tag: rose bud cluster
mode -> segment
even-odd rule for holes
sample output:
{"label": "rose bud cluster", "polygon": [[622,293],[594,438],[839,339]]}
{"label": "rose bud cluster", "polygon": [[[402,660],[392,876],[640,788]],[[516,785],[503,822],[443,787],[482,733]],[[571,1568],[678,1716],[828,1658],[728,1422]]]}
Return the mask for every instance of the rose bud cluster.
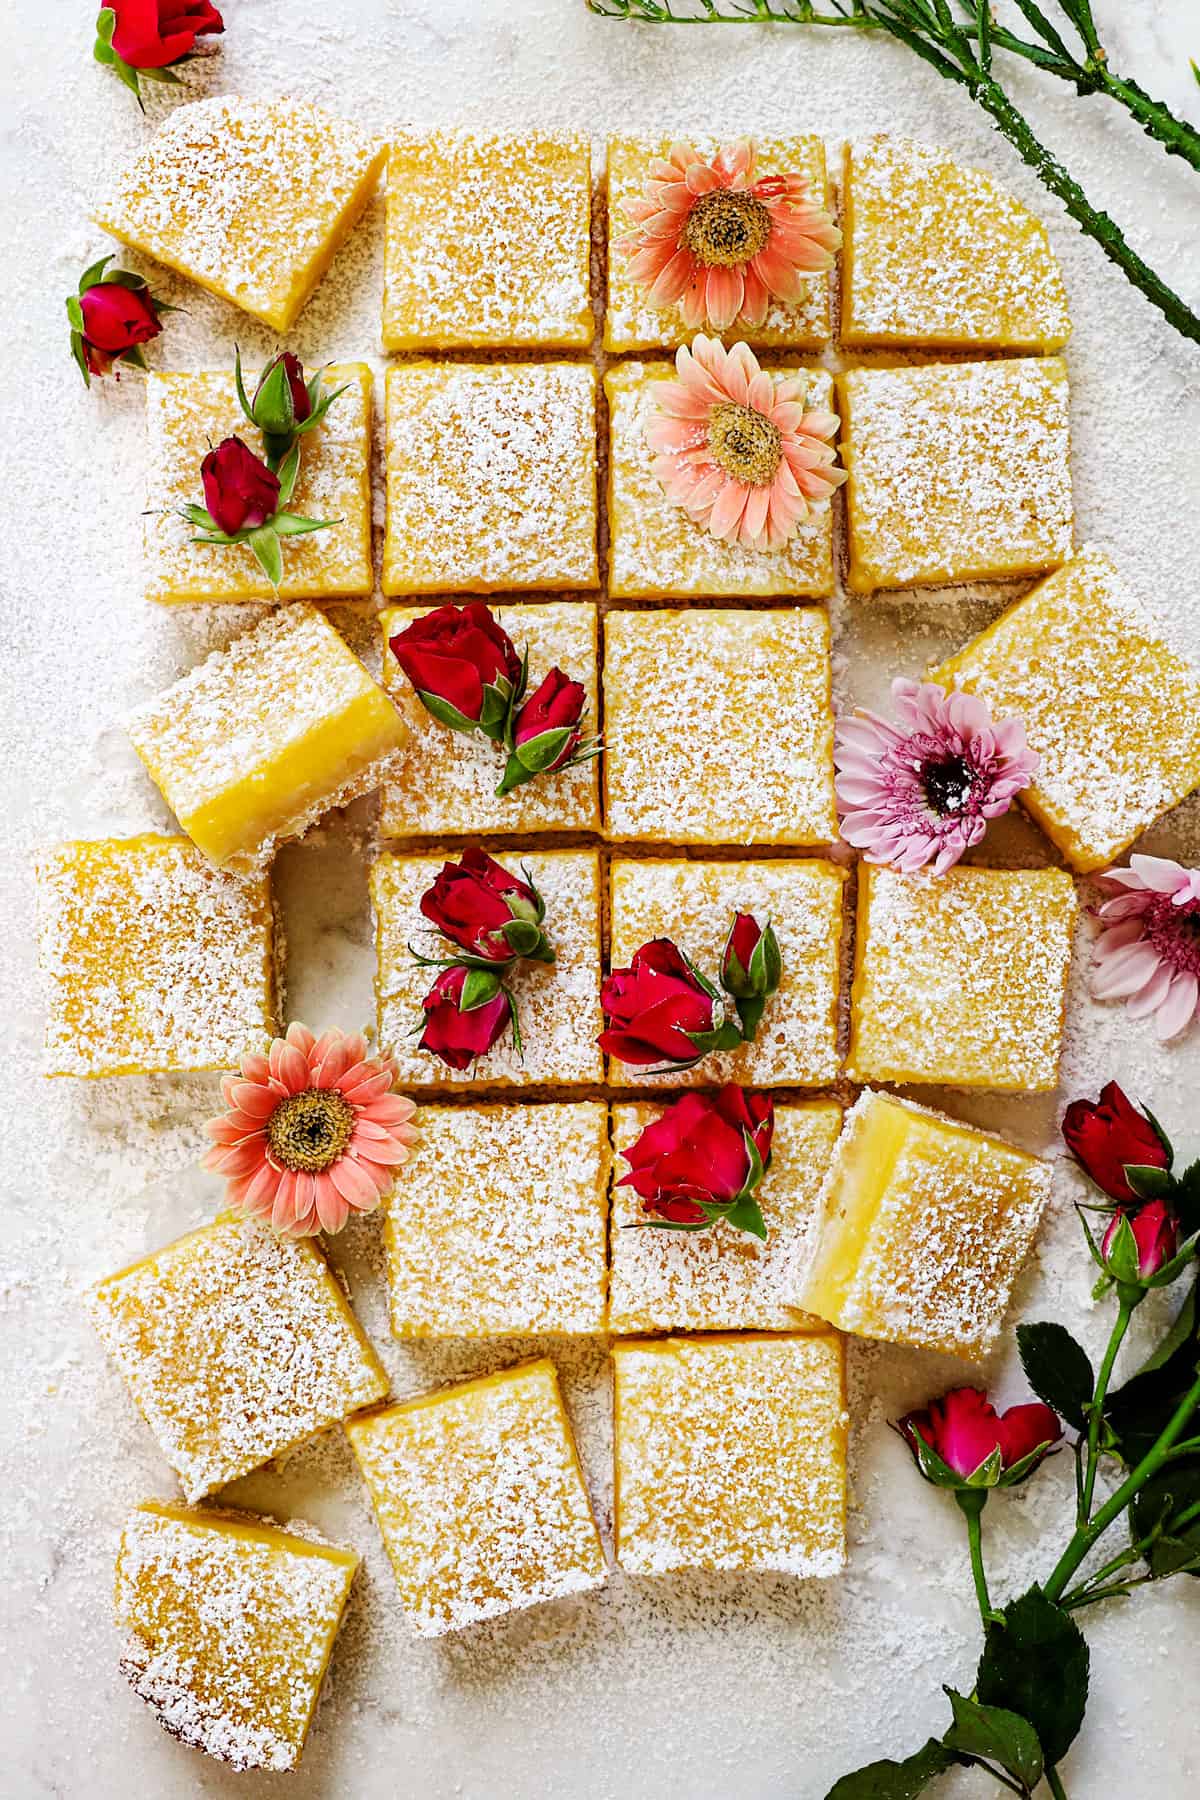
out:
{"label": "rose bud cluster", "polygon": [[92,375],[104,375],[121,362],[144,370],[146,364],[142,347],[162,332],[161,314],[175,310],[154,296],[144,278],[123,270],[108,270],[113,256],[108,255],[88,267],[80,277],[77,292],[66,299],[71,353],[87,386]]}
{"label": "rose bud cluster", "polygon": [[144,107],[139,84],[143,78],[177,85],[179,79],[173,69],[196,55],[196,38],[224,32],[223,16],[206,0],[111,0],[98,15],[93,56],[98,63],[111,68]]}
{"label": "rose bud cluster", "polygon": [[719,1220],[764,1240],[768,1234],[755,1193],[770,1162],[775,1110],[771,1099],[729,1083],[716,1096],[686,1094],[644,1130],[625,1155],[631,1171],[619,1184],[631,1187],[641,1200],[645,1226],[693,1232],[706,1229]]}
{"label": "rose bud cluster", "polygon": [[1198,1235],[1183,1236],[1179,1210],[1195,1206],[1196,1165],[1179,1178],[1173,1173],[1174,1151],[1169,1139],[1153,1115],[1134,1106],[1115,1081],[1104,1086],[1097,1102],[1077,1100],[1067,1108],[1062,1125],[1063,1136],[1076,1161],[1104,1195],[1112,1214],[1099,1246],[1084,1221],[1090,1251],[1101,1272],[1096,1297],[1115,1286],[1120,1301],[1129,1311],[1138,1305],[1150,1288],[1169,1285],[1193,1258]]}
{"label": "rose bud cluster", "polygon": [[633,1067],[690,1067],[712,1052],[728,1052],[753,1039],[768,999],[777,990],[783,972],[779,945],[769,921],[764,928],[750,913],[737,913],[721,956],[720,985],[734,1002],[739,1023],[727,1018],[720,991],[670,939],[656,939],[637,950],[628,969],[614,969],[602,985],[601,1002],[606,1027],[597,1042],[605,1053]]}
{"label": "rose bud cluster", "polygon": [[901,1419],[894,1427],[906,1441],[925,1480],[957,1492],[977,1492],[981,1500],[993,1486],[1011,1487],[1024,1482],[1059,1444],[1063,1435],[1063,1424],[1053,1410],[1041,1402],[1016,1405],[999,1414],[981,1389],[960,1387]]}
{"label": "rose bud cluster", "polygon": [[243,414],[262,434],[267,465],[273,470],[277,470],[299,438],[317,427],[340,394],[346,391],[346,383],[327,393],[323,392],[321,371],[317,371],[306,383],[303,366],[299,358],[289,351],[278,354],[264,367],[252,400],[247,395],[239,351],[235,351],[235,384]]}
{"label": "rose bud cluster", "polygon": [[420,912],[452,949],[452,955],[434,958],[412,950],[419,963],[442,970],[422,1004],[425,1019],[419,1046],[460,1072],[491,1049],[511,1024],[518,1055],[521,1048],[517,1008],[503,977],[520,961],[554,962],[556,956],[543,929],[546,906],[528,874],[523,881],[482,851],[472,847],[455,863],[446,863],[420,901]]}
{"label": "rose bud cluster", "polygon": [[528,653],[520,658],[509,636],[485,604],[473,602],[465,606],[445,605],[417,620],[390,639],[390,650],[424,706],[441,723],[461,732],[479,732],[506,749],[507,757],[496,791],[501,796],[537,777],[592,760],[602,751],[598,738],[584,739],[581,724],[586,705],[585,687],[554,666],[532,694],[528,694]]}
{"label": "rose bud cluster", "polygon": [[237,436],[228,436],[203,458],[200,473],[206,504],[187,504],[180,509],[181,516],[197,530],[192,542],[214,545],[246,545],[275,589],[283,579],[282,540],[328,528],[337,521],[312,519],[287,511],[299,472],[300,445],[295,444],[276,473]]}

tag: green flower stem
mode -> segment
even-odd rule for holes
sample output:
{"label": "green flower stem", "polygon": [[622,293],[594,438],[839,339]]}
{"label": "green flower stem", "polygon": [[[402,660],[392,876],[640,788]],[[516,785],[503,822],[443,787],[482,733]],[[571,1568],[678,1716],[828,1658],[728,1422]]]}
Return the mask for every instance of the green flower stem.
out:
{"label": "green flower stem", "polygon": [[982,1488],[955,1490],[954,1497],[966,1521],[971,1568],[980,1617],[984,1626],[1000,1620],[1000,1615],[995,1612],[991,1605],[982,1553],[982,1512],[987,1500],[987,1490]]}
{"label": "green flower stem", "polygon": [[1045,1780],[1056,1800],[1068,1800],[1067,1792],[1055,1766],[1046,1766],[1044,1773]]}
{"label": "green flower stem", "polygon": [[1136,1303],[1122,1295],[1119,1304],[1118,1312],[1097,1378],[1095,1391],[1089,1410],[1082,1492],[1077,1509],[1077,1527],[1085,1526],[1090,1518],[1099,1461],[1099,1437],[1103,1419],[1103,1410],[1116,1358],[1129,1326]]}
{"label": "green flower stem", "polygon": [[1181,1436],[1200,1403],[1200,1375],[1198,1375],[1157,1441],[1086,1526],[1077,1528],[1043,1589],[1046,1597],[1055,1602],[1060,1601],[1071,1578],[1102,1535],[1123,1512],[1146,1481],[1158,1471]]}

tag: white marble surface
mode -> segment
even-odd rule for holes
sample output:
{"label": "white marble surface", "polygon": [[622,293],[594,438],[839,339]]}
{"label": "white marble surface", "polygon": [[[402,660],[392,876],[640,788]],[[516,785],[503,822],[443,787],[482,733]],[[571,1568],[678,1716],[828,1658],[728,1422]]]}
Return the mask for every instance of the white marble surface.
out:
{"label": "white marble surface", "polygon": [[[89,1281],[207,1217],[217,1190],[194,1166],[214,1088],[205,1080],[47,1085],[36,1073],[40,1023],[31,952],[30,848],[59,836],[133,830],[163,817],[115,722],[124,708],[175,676],[244,622],[225,609],[162,613],[141,599],[142,407],[136,378],[86,394],[68,360],[62,298],[103,245],[85,210],[103,164],[132,153],[145,129],[131,98],[90,61],[92,7],[47,0],[7,16],[2,187],[9,203],[2,304],[6,401],[0,763],[5,788],[0,990],[5,1008],[3,1346],[5,1704],[0,1715],[0,1794],[22,1800],[277,1794],[278,1778],[234,1777],[164,1737],[117,1676],[109,1594],[115,1533],[129,1504],[173,1483],[82,1317],[79,1295]],[[407,1636],[367,1506],[339,1435],[238,1486],[235,1497],[285,1516],[300,1513],[358,1545],[368,1562],[294,1795],[467,1797],[772,1796],[819,1800],[834,1776],[870,1755],[912,1748],[942,1718],[941,1681],[968,1683],[979,1636],[952,1509],[918,1483],[884,1420],[959,1373],[936,1359],[860,1346],[852,1354],[855,1459],[850,1570],[841,1581],[799,1586],[781,1578],[628,1582],[434,1645]],[[1076,233],[965,99],[892,45],[803,32],[633,30],[589,17],[578,0],[228,0],[222,52],[188,77],[195,87],[310,96],[371,124],[540,123],[589,128],[821,129],[830,140],[885,128],[929,137],[992,169],[1045,214],[1064,264],[1076,327],[1071,364],[1079,529],[1118,556],[1183,647],[1200,660],[1197,445],[1200,440],[1200,361]],[[1063,1771],[1073,1799],[1182,1800],[1200,1779],[1200,1585],[1184,1582],[1087,1617],[1095,1680],[1087,1730]],[[1045,135],[1152,261],[1200,307],[1199,176],[1167,159],[1102,99],[1083,101],[1020,67],[1009,78]],[[369,812],[280,859],[296,1014],[317,1025],[366,1017],[371,973],[361,846]],[[1141,1026],[1091,1004],[1075,981],[1062,1099],[1117,1075],[1195,1145],[1199,1037],[1163,1053]],[[995,595],[839,605],[839,680],[847,697],[879,696],[888,676],[960,641],[996,610]],[[1186,57],[1200,53],[1196,0],[1096,1],[1114,62],[1178,106],[1200,112]],[[343,253],[290,340],[306,360],[378,353],[379,208]],[[1048,1566],[1069,1510],[1063,1462],[988,1512],[997,1593],[1013,1592]],[[1064,1169],[1054,1215],[1020,1289],[1020,1312],[1061,1317],[1094,1348],[1105,1333],[1078,1243]],[[336,1247],[364,1316],[404,1392],[514,1354],[450,1345],[410,1355],[387,1345],[375,1226],[359,1225]],[[252,360],[273,346],[265,333],[218,302],[166,282],[166,296],[187,306],[154,353],[161,367],[228,364],[236,338]],[[599,1507],[607,1507],[607,1399],[601,1345],[560,1355]],[[949,1096],[948,1105],[1037,1145],[1053,1139],[1054,1103]],[[1193,801],[1154,833],[1154,845],[1200,861],[1200,809]],[[988,849],[1037,860],[1045,850],[1031,828],[1015,824]],[[1002,1356],[991,1373],[1007,1397],[1020,1376]],[[984,1792],[980,1777],[938,1791]]]}

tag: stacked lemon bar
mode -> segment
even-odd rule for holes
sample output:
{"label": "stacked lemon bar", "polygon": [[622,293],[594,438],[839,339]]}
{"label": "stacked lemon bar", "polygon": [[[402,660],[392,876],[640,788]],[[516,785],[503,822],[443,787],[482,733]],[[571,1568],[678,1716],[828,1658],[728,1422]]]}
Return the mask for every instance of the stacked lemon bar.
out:
{"label": "stacked lemon bar", "polygon": [[[40,868],[49,1074],[107,1076],[231,1069],[268,1046],[283,1013],[271,859],[331,810],[378,789],[378,844],[371,862],[377,1039],[421,1104],[421,1136],[383,1217],[391,1329],[397,1340],[604,1337],[612,1342],[615,1560],[636,1577],[686,1568],[833,1575],[847,1554],[844,1332],[978,1359],[992,1344],[1049,1195],[1045,1162],[941,1110],[943,1089],[1044,1094],[1056,1086],[1078,897],[1065,869],[958,866],[935,878],[849,863],[837,844],[830,598],[977,580],[1043,578],[935,675],[1022,717],[1042,763],[1022,801],[1075,873],[1098,869],[1200,781],[1200,687],[1101,553],[1073,549],[1063,286],[1041,225],[989,178],[927,148],[880,139],[847,150],[840,180],[841,270],[815,272],[738,328],[809,410],[839,413],[847,489],[774,550],[713,536],[665,494],[645,434],[670,357],[691,335],[678,304],[651,306],[614,242],[669,142],[621,136],[608,145],[607,197],[593,197],[590,142],[574,135],[399,134],[388,151],[313,108],[220,99],[177,109],[101,212],[110,231],[282,331],[292,323],[388,163],[383,322],[386,452],[379,680],[322,609],[373,594],[371,368],[353,361],[323,371],[317,392],[339,396],[306,439],[293,505],[330,523],[287,544],[276,585],[243,544],[197,543],[178,509],[196,500],[204,446],[242,429],[237,377],[226,371],[149,376],[146,595],[159,603],[284,602],[128,717],[129,736],[181,833],[67,844]],[[290,1768],[300,1754],[359,1558],[312,1533],[213,1505],[226,1485],[329,1427],[346,1427],[413,1630],[428,1637],[602,1585],[609,1570],[552,1355],[400,1401],[319,1246],[225,1214],[95,1286],[92,1317],[188,1503],[145,1502],[128,1519],[117,1568],[127,1676],[170,1731],[240,1767]],[[584,739],[603,732],[604,754],[498,794],[496,744],[448,727],[423,705],[390,646],[437,608],[477,598],[535,669],[564,669],[580,687]],[[429,972],[411,949],[428,938],[421,902],[449,857],[480,847],[541,895],[554,960],[522,960],[507,978],[521,1028],[458,1070],[415,1042]],[[601,1053],[603,977],[663,938],[714,970],[738,915],[772,926],[780,965],[753,1039],[666,1069]],[[727,1084],[774,1097],[773,1149],[757,1193],[765,1239],[718,1220],[702,1231],[652,1230],[627,1176],[635,1143],[685,1095]],[[833,204],[823,141],[810,135],[760,141],[757,167],[770,181],[801,174],[814,204]],[[609,238],[603,396],[597,391],[592,211]],[[598,431],[606,433],[607,532],[599,561]]]}

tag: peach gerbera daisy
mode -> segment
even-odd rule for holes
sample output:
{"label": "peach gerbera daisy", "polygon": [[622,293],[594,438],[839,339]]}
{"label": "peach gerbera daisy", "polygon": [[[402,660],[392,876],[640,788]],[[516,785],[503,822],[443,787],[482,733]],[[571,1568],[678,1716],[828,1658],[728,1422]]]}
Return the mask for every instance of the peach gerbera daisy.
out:
{"label": "peach gerbera daisy", "polygon": [[828,270],[842,237],[826,210],[809,200],[807,181],[795,172],[754,179],[755,147],[748,139],[722,149],[709,163],[690,145],[673,143],[667,158],[651,163],[645,194],[624,207],[637,227],[615,242],[626,257],[629,276],[643,288],[652,307],[677,305],[690,331],[706,325],[722,330],[739,320],[751,327],[764,323],[770,297],[792,304],[801,299],[805,277]]}
{"label": "peach gerbera daisy", "polygon": [[268,1055],[253,1054],[242,1060],[240,1076],[226,1076],[221,1088],[230,1110],[205,1125],[216,1146],[203,1158],[204,1166],[228,1177],[227,1203],[269,1222],[280,1233],[294,1237],[340,1231],[352,1212],[367,1213],[376,1208],[419,1135],[411,1123],[414,1102],[393,1092],[397,1066],[390,1057],[368,1058],[364,1037],[330,1030],[318,1038],[303,1024],[292,1023],[285,1038],[273,1040]]}
{"label": "peach gerbera daisy", "polygon": [[647,443],[654,452],[653,470],[669,498],[715,536],[756,549],[777,549],[791,537],[812,508],[825,502],[846,476],[834,463],[833,435],[840,421],[830,412],[804,409],[805,376],[777,379],[763,371],[745,342],[726,350],[718,340],[697,335],[690,350],[682,346],[676,354],[677,379],[653,384],[652,395],[659,409],[646,428]]}

